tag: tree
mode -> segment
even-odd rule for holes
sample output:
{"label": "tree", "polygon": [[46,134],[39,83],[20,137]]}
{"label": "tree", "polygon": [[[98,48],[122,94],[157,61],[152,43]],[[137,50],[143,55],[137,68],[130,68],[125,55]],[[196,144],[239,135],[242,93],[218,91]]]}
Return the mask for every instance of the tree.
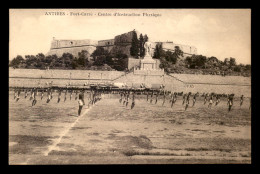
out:
{"label": "tree", "polygon": [[145,33],[144,38],[144,42],[148,42],[149,39],[147,35]]}
{"label": "tree", "polygon": [[93,64],[93,65],[97,66],[101,66],[105,64],[106,58],[107,57],[103,55],[98,57],[97,57]]}
{"label": "tree", "polygon": [[71,65],[73,69],[76,69],[78,66],[77,59],[75,57],[72,61]]}
{"label": "tree", "polygon": [[183,57],[183,51],[178,47],[180,46],[175,46],[174,55],[175,58],[177,59],[181,57]]}
{"label": "tree", "polygon": [[34,67],[37,61],[37,58],[33,55],[25,55],[25,61],[27,69],[29,67]]}
{"label": "tree", "polygon": [[155,58],[160,59],[164,54],[164,50],[162,48],[162,44],[158,44],[160,43],[156,44],[156,48],[155,49],[153,58]]}
{"label": "tree", "polygon": [[107,55],[105,58],[105,63],[108,65],[114,65],[114,62],[112,58],[114,58],[110,55]]}
{"label": "tree", "polygon": [[165,58],[161,58],[159,67],[163,69],[168,73],[169,73],[170,64],[169,61],[168,62]]}
{"label": "tree", "polygon": [[171,52],[172,51],[166,51],[165,54],[165,56],[164,56],[166,60],[174,64],[177,62],[177,55],[176,54]]}
{"label": "tree", "polygon": [[198,55],[196,57],[196,66],[201,67],[205,65],[207,59],[206,56]]}
{"label": "tree", "polygon": [[139,50],[140,54],[140,57],[144,57],[145,53],[144,44],[145,43],[144,38],[142,34],[140,34],[139,43],[139,48],[140,52]]}
{"label": "tree", "polygon": [[[124,59],[128,58],[128,56],[127,55],[122,53],[123,52],[117,52],[114,56],[115,58]],[[111,55],[106,55],[109,56]]]}
{"label": "tree", "polygon": [[45,57],[46,56],[42,53],[38,53],[36,56],[37,59],[43,61],[44,61]]}
{"label": "tree", "polygon": [[92,58],[93,56],[95,62],[96,58],[102,55],[108,55],[108,51],[106,50],[102,47],[97,47],[95,51],[92,53]]}
{"label": "tree", "polygon": [[247,64],[246,66],[245,64],[245,70],[247,70],[251,71],[251,65]]}
{"label": "tree", "polygon": [[230,59],[226,58],[224,60],[224,65],[229,65],[229,60]]}
{"label": "tree", "polygon": [[122,71],[126,69],[127,67],[127,63],[126,59],[118,59],[118,60],[113,67],[115,69],[119,71]]}
{"label": "tree", "polygon": [[61,57],[63,65],[63,68],[65,66],[67,68],[72,68],[72,63],[74,56],[70,53],[63,53],[63,55]]}
{"label": "tree", "polygon": [[50,55],[45,57],[45,66],[53,67],[55,63],[58,58],[56,54],[52,55]]}
{"label": "tree", "polygon": [[88,64],[88,60],[89,52],[85,50],[80,51],[82,52],[78,52],[78,65],[83,66],[81,67],[86,67]]}
{"label": "tree", "polygon": [[235,66],[236,64],[236,59],[231,57],[230,58],[229,63],[230,61],[230,66]]}
{"label": "tree", "polygon": [[237,72],[241,72],[241,67],[239,66],[235,66],[234,71]]}
{"label": "tree", "polygon": [[133,31],[132,42],[131,41],[130,55],[136,58],[138,58],[139,48],[139,40],[138,40],[136,31]]}
{"label": "tree", "polygon": [[206,60],[207,60],[206,56],[198,55],[192,55],[191,57],[187,56],[189,57],[186,57],[185,61],[189,66],[192,70],[193,69],[197,67],[201,67],[205,66]]}
{"label": "tree", "polygon": [[18,55],[16,55],[18,56],[11,61],[9,66],[13,67],[18,68],[20,64],[24,62],[24,60],[22,56]]}

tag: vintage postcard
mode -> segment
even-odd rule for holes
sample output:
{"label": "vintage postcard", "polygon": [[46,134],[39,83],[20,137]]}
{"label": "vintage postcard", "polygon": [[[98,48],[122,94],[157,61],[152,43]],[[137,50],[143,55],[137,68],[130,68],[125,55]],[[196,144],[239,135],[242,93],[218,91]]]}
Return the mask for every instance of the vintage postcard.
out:
{"label": "vintage postcard", "polygon": [[93,164],[251,164],[251,9],[9,9],[9,165],[54,165]]}

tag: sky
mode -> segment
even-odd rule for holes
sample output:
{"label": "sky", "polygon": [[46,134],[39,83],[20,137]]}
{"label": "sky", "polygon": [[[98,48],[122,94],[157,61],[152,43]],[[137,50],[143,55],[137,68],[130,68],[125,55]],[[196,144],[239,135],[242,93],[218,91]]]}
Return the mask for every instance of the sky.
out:
{"label": "sky", "polygon": [[[99,40],[112,39],[117,35],[131,31],[134,29],[149,36],[149,41],[172,41],[177,44],[196,46],[198,54],[204,55],[208,57],[214,56],[223,61],[226,58],[236,58],[237,63],[247,64],[251,64],[251,9],[9,9],[9,61],[18,55],[35,55],[39,53],[45,54],[49,51],[53,37],[57,39],[88,39]],[[114,13],[139,14],[141,16],[114,16]],[[64,12],[66,15],[49,15],[49,12]],[[149,17],[145,14],[151,14]],[[82,15],[75,15],[78,13]],[[93,14],[91,16],[86,14]]]}

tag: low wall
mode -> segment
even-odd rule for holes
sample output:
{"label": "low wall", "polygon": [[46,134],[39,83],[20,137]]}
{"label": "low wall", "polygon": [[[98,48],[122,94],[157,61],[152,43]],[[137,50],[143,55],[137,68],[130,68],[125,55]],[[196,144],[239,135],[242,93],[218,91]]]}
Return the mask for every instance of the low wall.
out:
{"label": "low wall", "polygon": [[14,69],[10,68],[9,71],[9,76],[10,78],[14,77],[35,78],[59,78],[63,79],[65,78],[70,79],[68,78],[75,79],[87,79],[85,80],[92,79],[101,79],[101,75],[102,77],[102,79],[113,79],[120,76],[121,75],[125,73],[121,71],[101,71],[81,70],[49,70],[29,69]]}
{"label": "low wall", "polygon": [[155,75],[160,76],[164,75],[164,70],[163,69],[157,70],[141,70],[137,69],[136,71],[134,68],[134,74],[137,75],[147,75],[154,76]]}
{"label": "low wall", "polygon": [[[128,59],[128,69],[130,69],[137,66],[138,67],[140,67],[141,64],[141,60],[143,59],[129,58]],[[160,66],[160,60],[156,59],[152,59],[156,61],[156,67],[154,68],[159,69],[160,69],[159,64]]]}

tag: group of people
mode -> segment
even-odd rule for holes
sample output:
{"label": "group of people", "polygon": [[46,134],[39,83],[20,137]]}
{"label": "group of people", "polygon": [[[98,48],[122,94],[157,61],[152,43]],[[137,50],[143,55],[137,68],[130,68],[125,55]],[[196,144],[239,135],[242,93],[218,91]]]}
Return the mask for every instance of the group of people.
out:
{"label": "group of people", "polygon": [[[192,98],[192,107],[195,106],[196,101],[199,96],[199,92],[192,94],[191,92],[185,93],[181,92],[181,93],[174,92],[162,90],[155,90],[153,91],[142,91],[141,94],[146,94],[146,99],[148,103],[152,103],[157,104],[160,95],[162,95],[162,107],[165,103],[167,98],[169,98],[169,102],[172,108],[175,103],[176,103],[178,96],[182,96],[182,105],[185,105],[185,110],[187,110],[190,105],[190,101]],[[75,94],[75,100],[79,99],[78,100],[79,107],[78,112],[78,117],[81,113],[82,108],[85,104],[84,97],[85,89],[70,90],[61,88],[56,89],[58,96],[57,103],[61,102],[61,96],[63,91],[65,90],[64,95],[64,103],[67,99],[67,94],[70,93],[70,101],[72,99],[73,91]],[[27,98],[28,94],[30,94],[30,99],[32,102],[32,106],[36,105],[37,101],[37,97],[40,92],[40,99],[43,100],[45,91],[47,94],[47,98],[46,103],[49,103],[53,99],[53,95],[54,89],[50,88],[46,89],[36,88],[26,89],[24,91],[25,95],[24,98]],[[214,102],[216,107],[220,102],[221,97],[227,98],[228,111],[231,111],[232,105],[233,107],[234,94],[225,95],[223,94],[213,94],[215,93],[207,94],[203,93],[200,97],[204,97],[204,106],[208,101],[208,108],[211,108]],[[131,104],[130,108],[133,109],[135,106],[135,99],[136,91],[132,90],[120,90],[116,92],[120,95],[119,103],[122,103],[127,108],[131,99]],[[104,91],[95,89],[91,89],[89,93],[88,100],[88,106],[93,105],[102,98],[102,94],[104,94]],[[21,89],[14,89],[14,99],[18,102],[20,98],[21,93]],[[244,100],[244,96],[241,94],[240,101],[240,108],[243,104]],[[251,109],[251,97],[250,100],[250,104],[249,109]],[[114,93],[114,91],[108,91],[108,93]],[[150,100],[148,99],[150,95]]]}
{"label": "group of people", "polygon": [[[173,107],[174,103],[176,103],[178,96],[182,96],[182,105],[185,105],[185,111],[190,105],[190,101],[192,98],[192,107],[195,106],[197,99],[200,95],[199,94],[198,92],[193,94],[191,92],[185,93],[182,92],[180,93],[168,91],[164,91],[160,90],[158,91],[147,91],[146,94],[146,98],[147,102],[152,103],[154,99],[155,101],[154,105],[155,104],[157,104],[158,99],[159,95],[162,95],[162,106],[165,104],[166,98],[169,98],[169,103],[171,103],[171,108]],[[209,93],[204,93],[200,96],[202,97],[204,97],[204,104],[205,106],[208,101],[208,108],[211,108],[214,102],[216,107],[220,102],[221,100],[221,96],[223,99],[223,97],[227,99],[228,111],[231,111],[232,105],[233,107],[234,94],[216,94],[212,93],[208,94]],[[240,108],[243,104],[244,98],[244,95],[241,95],[240,100]],[[251,109],[251,97],[250,100],[250,104],[249,109]],[[121,95],[120,102],[122,99],[122,93]],[[126,96],[126,101],[128,101],[128,99]],[[150,97],[150,102],[149,99],[149,95]]]}
{"label": "group of people", "polygon": [[132,99],[131,109],[133,109],[135,105],[135,94],[134,90],[132,93],[132,97],[130,97],[131,93],[130,95],[130,91],[119,91],[120,97],[119,102],[126,106],[127,108],[129,101],[129,99],[133,98]]}
{"label": "group of people", "polygon": [[[25,100],[30,94],[30,96],[29,100],[32,101],[32,106],[36,105],[37,101],[37,95],[38,97],[40,92],[40,96],[41,100],[43,100],[45,91],[47,95],[47,98],[46,103],[49,103],[53,98],[53,92],[55,92],[54,89],[49,88],[45,90],[46,89],[37,88],[33,88],[31,89],[25,89],[24,92],[25,95],[24,96]],[[78,112],[78,116],[79,114],[80,116],[83,105],[85,105],[84,96],[85,90],[70,90],[66,89],[64,93],[64,102],[66,101],[68,91],[70,94],[70,100],[72,99],[73,91],[75,94],[75,100],[79,99],[78,100],[79,106]],[[101,100],[101,92],[97,90],[91,90],[88,98],[89,99],[88,106],[93,105],[98,101]],[[14,98],[16,101],[17,102],[19,101],[22,89],[14,89]],[[57,102],[58,103],[61,101],[61,97],[63,90],[64,89],[61,88],[57,89],[57,91],[58,95]]]}

